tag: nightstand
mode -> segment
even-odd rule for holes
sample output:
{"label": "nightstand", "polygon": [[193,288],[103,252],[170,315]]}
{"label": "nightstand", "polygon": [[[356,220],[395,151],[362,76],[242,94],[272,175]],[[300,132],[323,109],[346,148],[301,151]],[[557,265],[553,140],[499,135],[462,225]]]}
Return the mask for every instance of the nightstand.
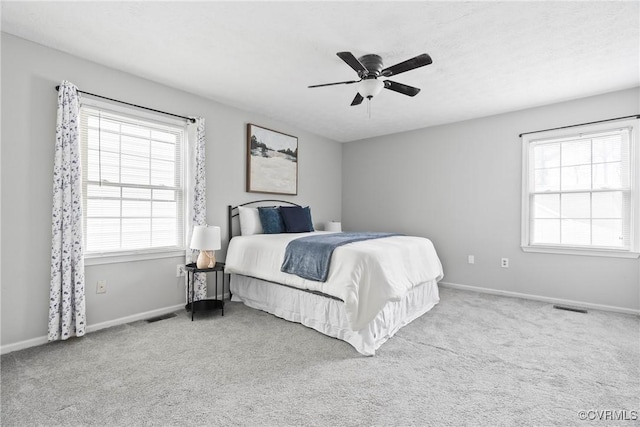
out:
{"label": "nightstand", "polygon": [[[184,267],[187,274],[187,293],[191,292],[191,302],[187,302],[185,308],[187,311],[191,311],[193,321],[195,311],[200,311],[221,309],[223,317],[224,315],[224,303],[223,299],[218,299],[218,294],[217,290],[218,284],[218,274],[222,273],[222,298],[224,298],[224,271],[225,263],[218,262],[211,268],[206,268],[202,269],[198,268],[195,263],[188,264]],[[195,273],[207,273],[209,272],[214,272],[215,294],[215,298],[211,298],[194,301],[195,287]]]}

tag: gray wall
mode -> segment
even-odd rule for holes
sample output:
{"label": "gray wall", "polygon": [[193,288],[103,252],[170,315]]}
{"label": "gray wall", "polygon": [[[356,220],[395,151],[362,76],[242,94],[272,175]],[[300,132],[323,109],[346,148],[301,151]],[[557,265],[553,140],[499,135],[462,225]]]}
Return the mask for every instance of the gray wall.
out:
{"label": "gray wall", "polygon": [[[299,137],[299,189],[297,197],[281,197],[302,204],[310,204],[315,224],[341,217],[341,144],[268,119],[112,69],[2,33],[2,96],[1,219],[1,345],[5,346],[29,340],[39,340],[46,335],[48,313],[53,155],[57,94],[53,88],[65,78],[83,90],[178,114],[201,116],[206,119],[207,223],[221,226],[226,236],[226,206],[266,197],[245,191],[246,122],[253,123]],[[91,266],[86,267],[87,323],[89,327],[184,303],[184,281],[175,277],[175,265],[183,261],[179,257],[158,260]],[[96,280],[107,280],[107,293],[99,295],[95,293]],[[224,259],[224,250],[217,254],[219,259]]]}
{"label": "gray wall", "polygon": [[[348,143],[343,149],[343,228],[347,230],[399,231],[431,238],[442,260],[445,273],[444,282],[490,289],[499,293],[518,293],[549,299],[568,300],[596,306],[610,306],[634,311],[640,308],[640,260],[632,259],[525,253],[520,248],[521,178],[521,146],[519,133],[640,113],[640,90],[637,88],[584,99],[474,120]],[[500,268],[501,257],[510,258],[510,269]],[[475,265],[467,264],[467,255],[475,255]]]}

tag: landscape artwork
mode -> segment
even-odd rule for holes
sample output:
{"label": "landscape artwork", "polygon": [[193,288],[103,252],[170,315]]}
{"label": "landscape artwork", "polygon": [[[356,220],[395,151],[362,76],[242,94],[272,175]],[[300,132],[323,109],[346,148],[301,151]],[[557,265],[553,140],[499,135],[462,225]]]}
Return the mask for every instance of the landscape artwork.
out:
{"label": "landscape artwork", "polygon": [[253,192],[292,195],[297,195],[298,155],[298,138],[251,124],[247,124],[247,192]]}

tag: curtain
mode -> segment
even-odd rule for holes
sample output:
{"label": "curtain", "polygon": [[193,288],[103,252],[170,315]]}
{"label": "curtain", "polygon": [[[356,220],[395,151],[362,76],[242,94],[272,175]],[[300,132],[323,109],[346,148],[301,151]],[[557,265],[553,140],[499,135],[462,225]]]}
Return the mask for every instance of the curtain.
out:
{"label": "curtain", "polygon": [[53,186],[52,227],[52,239],[48,341],[68,339],[73,336],[81,336],[85,334],[86,321],[85,308],[85,289],[82,224],[82,177],[79,132],[79,120],[80,100],[77,87],[68,81],[63,81],[59,87],[54,162]]}
{"label": "curtain", "polygon": [[[206,197],[205,192],[206,188],[205,169],[205,119],[197,117],[195,123],[188,125],[189,163],[189,172],[191,196],[190,199],[190,219],[188,229],[188,234],[187,245],[189,245],[192,232],[195,225],[206,225]],[[206,274],[195,274],[195,293],[194,297],[196,301],[207,298],[207,293]],[[199,251],[187,248],[187,262],[190,263],[196,259]],[[187,291],[187,302],[191,302],[191,295]]]}

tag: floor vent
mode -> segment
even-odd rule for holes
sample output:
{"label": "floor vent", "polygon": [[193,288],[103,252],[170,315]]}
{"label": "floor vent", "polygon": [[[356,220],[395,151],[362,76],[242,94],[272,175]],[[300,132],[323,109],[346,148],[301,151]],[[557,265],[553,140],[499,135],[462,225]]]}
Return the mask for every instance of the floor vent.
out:
{"label": "floor vent", "polygon": [[169,313],[164,315],[163,315],[147,319],[146,318],[146,322],[151,323],[167,319],[171,318],[176,317],[176,314],[174,313]]}
{"label": "floor vent", "polygon": [[587,313],[587,310],[580,308],[573,307],[560,305],[554,305],[553,307],[556,309],[569,311],[581,313]]}

